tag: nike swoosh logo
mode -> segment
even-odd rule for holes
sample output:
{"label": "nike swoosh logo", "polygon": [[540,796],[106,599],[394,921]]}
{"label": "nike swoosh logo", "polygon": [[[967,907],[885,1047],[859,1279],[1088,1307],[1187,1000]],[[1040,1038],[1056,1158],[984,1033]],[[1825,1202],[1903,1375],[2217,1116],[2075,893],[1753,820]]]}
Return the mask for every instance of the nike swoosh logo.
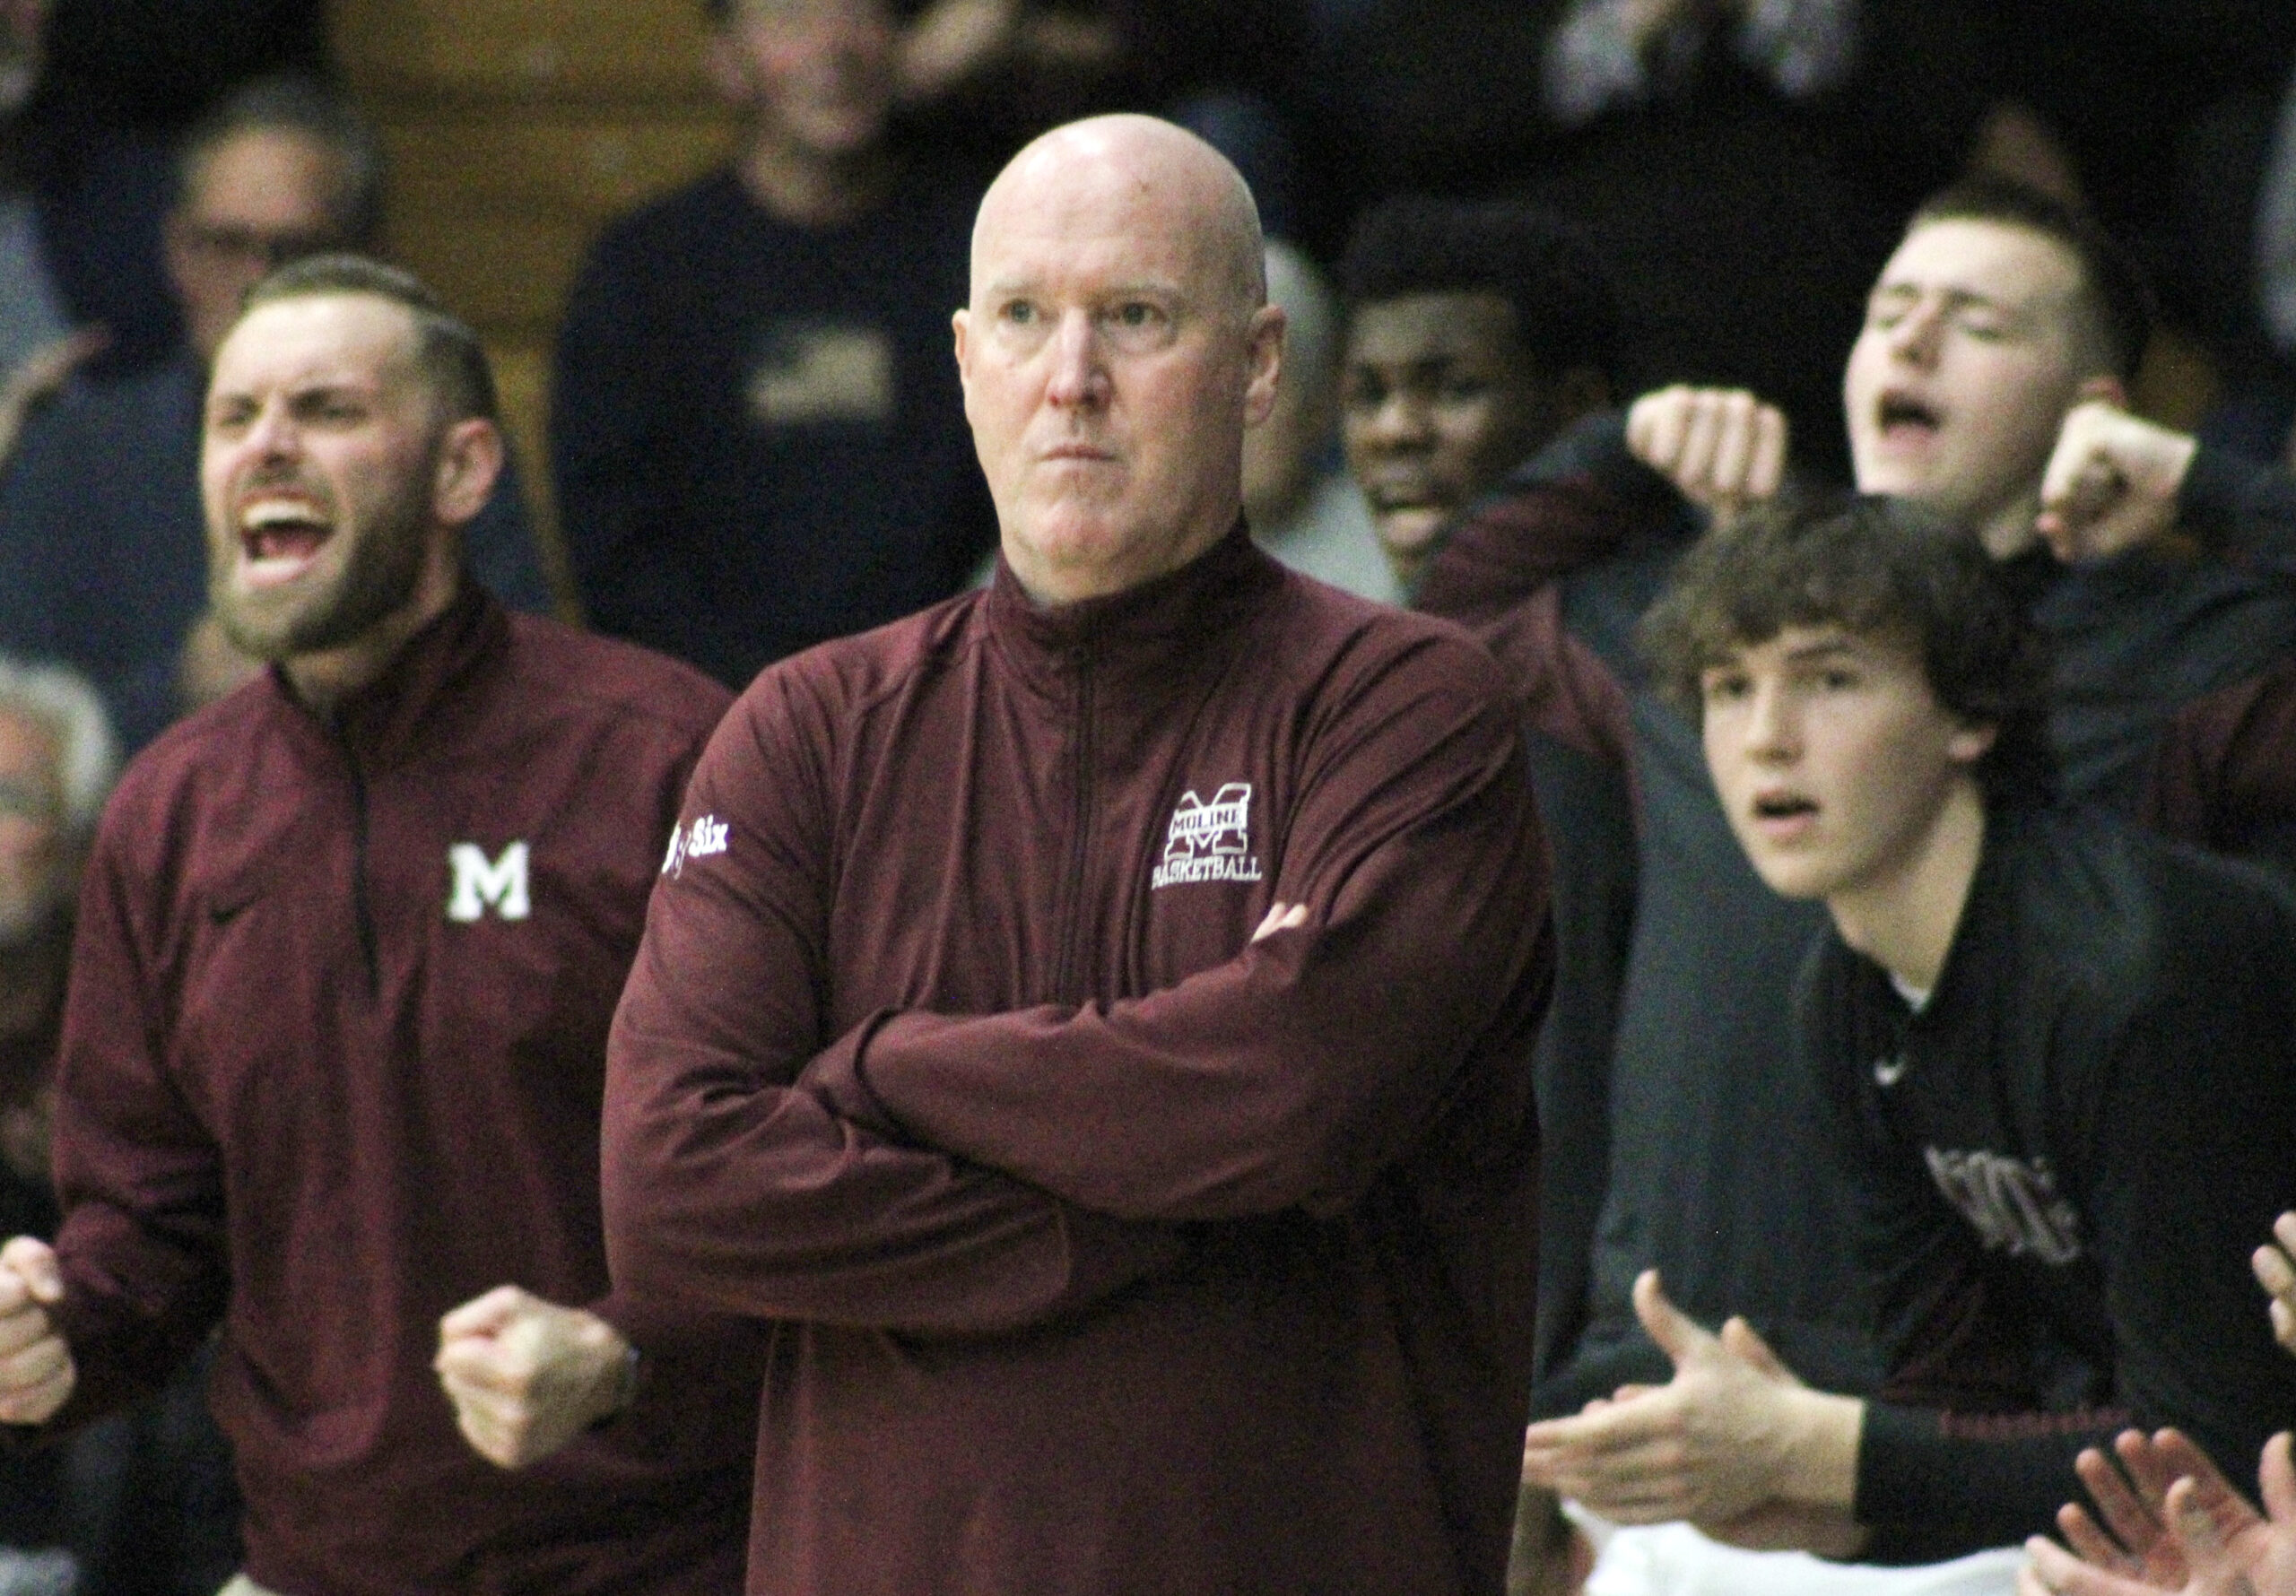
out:
{"label": "nike swoosh logo", "polygon": [[1901,1054],[1894,1058],[1876,1061],[1873,1068],[1874,1078],[1878,1085],[1885,1089],[1894,1087],[1902,1077],[1908,1067],[1908,1059]]}

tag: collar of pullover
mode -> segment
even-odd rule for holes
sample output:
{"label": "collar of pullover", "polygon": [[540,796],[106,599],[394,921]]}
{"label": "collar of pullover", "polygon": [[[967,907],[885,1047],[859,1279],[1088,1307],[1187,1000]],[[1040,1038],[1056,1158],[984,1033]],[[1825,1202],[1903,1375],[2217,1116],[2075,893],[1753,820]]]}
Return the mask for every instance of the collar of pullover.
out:
{"label": "collar of pullover", "polygon": [[408,762],[434,744],[442,716],[451,714],[463,698],[462,686],[492,655],[509,644],[507,612],[477,584],[465,577],[451,606],[413,637],[375,680],[343,699],[328,717],[314,714],[297,699],[278,665],[272,666],[265,687],[291,712],[291,720],[332,749],[348,749],[364,768],[383,768]]}
{"label": "collar of pullover", "polygon": [[987,605],[988,631],[1000,654],[1021,676],[1046,691],[1065,691],[1075,674],[1088,667],[1099,677],[1167,676],[1281,585],[1283,568],[1256,546],[1240,517],[1226,536],[1196,560],[1173,572],[1114,595],[1040,609],[1028,597],[1001,558]]}

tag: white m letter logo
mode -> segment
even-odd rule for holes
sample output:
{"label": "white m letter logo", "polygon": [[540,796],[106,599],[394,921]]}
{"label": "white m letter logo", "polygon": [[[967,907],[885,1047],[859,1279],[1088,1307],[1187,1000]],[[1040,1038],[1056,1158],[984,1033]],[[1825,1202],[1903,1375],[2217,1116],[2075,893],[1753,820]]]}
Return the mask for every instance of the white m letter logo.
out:
{"label": "white m letter logo", "polygon": [[521,921],[530,915],[528,880],[528,844],[522,840],[510,843],[491,863],[476,844],[457,843],[448,851],[455,879],[447,909],[448,918],[459,923],[474,923],[482,918],[486,905],[493,904],[500,917],[507,921]]}

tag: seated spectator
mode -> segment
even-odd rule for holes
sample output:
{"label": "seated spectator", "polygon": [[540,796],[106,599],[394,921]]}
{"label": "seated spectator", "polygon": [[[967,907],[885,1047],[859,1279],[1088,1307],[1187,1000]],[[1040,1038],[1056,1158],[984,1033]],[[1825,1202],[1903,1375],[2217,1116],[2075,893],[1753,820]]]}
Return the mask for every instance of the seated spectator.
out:
{"label": "seated spectator", "polygon": [[1244,435],[1243,494],[1246,517],[1261,546],[1290,566],[1351,592],[1385,603],[1399,603],[1401,591],[1379,545],[1362,493],[1345,472],[1330,464],[1336,439],[1340,348],[1337,310],[1330,290],[1311,262],[1287,244],[1266,246],[1268,298],[1286,317],[1282,379],[1268,419]]}
{"label": "seated spectator", "polygon": [[966,429],[948,317],[964,299],[970,217],[981,186],[970,174],[900,157],[885,139],[895,75],[893,28],[884,0],[713,0],[712,79],[745,123],[730,166],[617,223],[597,244],[576,287],[560,339],[553,405],[553,459],[569,553],[587,615],[597,628],[679,656],[739,687],[764,664],[826,639],[878,625],[954,592],[995,539],[994,516]]}
{"label": "seated spectator", "polygon": [[[1797,983],[1794,1026],[1820,1085],[1822,1146],[1850,1204],[1858,1253],[1876,1295],[1885,1378],[1871,1401],[1805,1387],[1741,1318],[1713,1337],[1666,1303],[1654,1271],[1636,1284],[1637,1310],[1676,1373],[1527,1432],[1526,1474],[1622,1522],[1688,1520],[1721,1539],[1902,1562],[1966,1553],[2039,1531],[2072,1489],[2075,1453],[2129,1422],[2179,1425],[2213,1456],[2254,1456],[2276,1418],[2296,1410],[2296,1368],[2272,1345],[2238,1262],[2248,1227],[2296,1194],[2284,1148],[2296,1118],[2296,902],[2267,877],[2092,818],[2052,811],[2046,655],[2015,594],[1972,538],[1913,505],[1866,499],[1752,514],[1710,534],[1684,561],[1643,629],[1657,680],[1700,720],[1706,760],[1734,833],[1763,881],[1784,896],[1822,902],[1830,921]],[[2086,1377],[2065,1389],[2068,1350]]]}
{"label": "seated spectator", "polygon": [[1405,591],[1414,588],[1452,518],[1572,421],[1613,403],[1618,319],[1604,273],[1564,225],[1545,213],[1503,203],[1476,204],[1408,196],[1384,202],[1360,220],[1340,270],[1349,323],[1344,375],[1344,430],[1350,467],[1370,506],[1382,546]]}
{"label": "seated spectator", "polygon": [[[1495,563],[1446,577],[1458,601],[1436,611],[1467,625],[1508,669],[1526,714],[1526,744],[1552,867],[1559,977],[1535,1064],[1543,1141],[1536,1355],[1542,1366],[1575,1337],[1587,1294],[1586,1263],[1603,1188],[1610,1049],[1635,887],[1630,762],[1622,698],[1578,690],[1602,675],[1601,665],[1564,631],[1559,588],[1526,573],[1561,571],[1623,543],[1680,539],[1683,507],[1665,482],[1628,459],[1601,464],[1602,438],[1615,438],[1623,358],[1608,276],[1559,219],[1518,204],[1405,198],[1388,201],[1362,217],[1342,269],[1351,308],[1344,427],[1352,466],[1398,578],[1415,585],[1467,507],[1504,486],[1505,538],[1483,541]],[[1543,593],[1518,608],[1512,600],[1526,579]],[[1550,650],[1561,650],[1557,671],[1540,669]],[[1487,606],[1477,596],[1492,591],[1509,596]]]}
{"label": "seated spectator", "polygon": [[[181,195],[168,221],[168,265],[190,339],[165,363],[135,377],[74,384],[29,423],[17,456],[0,478],[0,647],[72,663],[103,690],[126,748],[139,749],[187,706],[219,696],[255,669],[200,623],[207,595],[204,544],[197,485],[201,412],[208,365],[245,292],[275,264],[323,247],[368,241],[379,225],[381,161],[371,134],[342,101],[304,80],[279,78],[246,85],[188,137],[181,156]],[[508,603],[539,611],[550,603],[515,490],[500,492],[468,537],[474,573]]]}
{"label": "seated spectator", "polygon": [[[0,660],[0,1228],[52,1237],[59,1219],[49,1170],[49,1123],[75,899],[87,849],[118,769],[117,751],[100,695],[68,668]],[[51,1592],[92,1596],[212,1592],[238,1566],[237,1505],[227,1447],[205,1411],[203,1360],[153,1400],[51,1448],[0,1451],[0,1590],[19,1596]]]}

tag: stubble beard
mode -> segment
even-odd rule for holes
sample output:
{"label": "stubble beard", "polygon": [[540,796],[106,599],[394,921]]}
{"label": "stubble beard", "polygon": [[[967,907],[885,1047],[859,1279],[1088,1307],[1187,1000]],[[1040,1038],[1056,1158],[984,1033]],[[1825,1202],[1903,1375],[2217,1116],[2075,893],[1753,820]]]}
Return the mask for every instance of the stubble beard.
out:
{"label": "stubble beard", "polygon": [[[253,658],[274,664],[300,655],[330,651],[353,642],[411,601],[421,578],[429,524],[428,504],[413,491],[394,499],[356,535],[347,563],[326,592],[308,594],[246,594],[231,590],[229,571],[237,551],[229,551],[211,574],[211,605],[222,633],[236,648]],[[434,466],[428,459],[417,483],[432,481]],[[265,601],[274,597],[285,601],[275,609]]]}

